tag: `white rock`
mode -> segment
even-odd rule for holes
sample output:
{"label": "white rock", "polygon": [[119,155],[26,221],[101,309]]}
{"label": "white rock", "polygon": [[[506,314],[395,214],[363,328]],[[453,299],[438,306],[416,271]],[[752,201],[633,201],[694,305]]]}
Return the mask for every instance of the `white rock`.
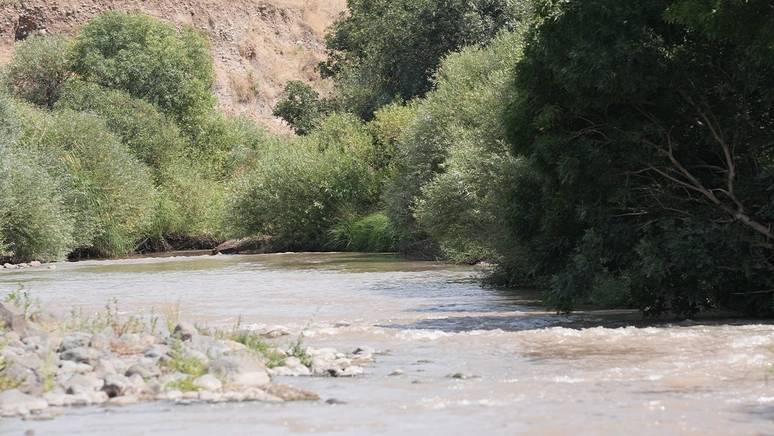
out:
{"label": "white rock", "polygon": [[216,391],[222,389],[222,382],[214,376],[210,374],[206,374],[194,380],[194,384],[195,386],[207,391]]}
{"label": "white rock", "polygon": [[12,389],[0,393],[0,416],[11,417],[9,416],[26,415],[43,410],[48,407],[48,402],[44,399],[31,396],[23,393],[16,389]]}

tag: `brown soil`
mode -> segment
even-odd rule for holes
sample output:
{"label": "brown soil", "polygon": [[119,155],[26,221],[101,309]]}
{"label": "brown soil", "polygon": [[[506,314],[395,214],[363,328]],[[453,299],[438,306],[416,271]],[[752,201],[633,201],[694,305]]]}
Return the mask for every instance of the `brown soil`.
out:
{"label": "brown soil", "polygon": [[326,28],[346,9],[346,0],[59,0],[0,0],[0,65],[11,57],[15,41],[35,32],[58,33],[74,33],[92,17],[108,10],[141,11],[179,25],[191,25],[208,35],[212,43],[217,77],[216,92],[223,110],[233,114],[241,113],[250,116],[273,132],[290,132],[282,122],[271,115],[271,109],[288,80],[302,80],[310,83],[323,93],[329,90],[330,84],[320,80],[315,71],[316,64],[325,57],[323,39]]}

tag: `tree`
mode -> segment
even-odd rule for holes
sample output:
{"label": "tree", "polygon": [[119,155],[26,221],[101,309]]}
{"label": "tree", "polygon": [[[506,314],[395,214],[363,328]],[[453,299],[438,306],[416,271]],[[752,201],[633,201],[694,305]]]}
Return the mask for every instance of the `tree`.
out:
{"label": "tree", "polygon": [[298,135],[305,135],[311,132],[319,118],[326,112],[325,104],[320,98],[319,94],[309,85],[303,82],[297,81],[289,81],[285,86],[282,97],[275,106],[273,111],[273,115],[281,118],[289,124]]}
{"label": "tree", "polygon": [[528,250],[533,277],[550,286],[549,300],[563,310],[589,300],[616,305],[632,304],[653,315],[669,310],[688,316],[704,308],[719,306],[743,308],[759,313],[771,309],[774,271],[771,228],[774,224],[771,192],[772,117],[768,108],[774,103],[770,89],[774,79],[769,57],[759,55],[772,45],[748,44],[770,33],[766,25],[730,26],[730,17],[757,15],[750,23],[770,23],[774,13],[768,2],[712,2],[715,11],[705,15],[707,2],[589,0],[582,2],[540,2],[540,21],[529,37],[529,44],[516,72],[516,91],[508,121],[514,154],[523,154],[530,168],[515,179],[507,193],[511,231]]}
{"label": "tree", "polygon": [[97,83],[105,87],[124,91],[135,97],[151,102],[183,123],[184,127],[193,129],[198,118],[212,111],[215,101],[212,92],[214,76],[209,45],[206,39],[190,28],[185,27],[178,31],[174,26],[145,15],[134,13],[108,12],[90,21],[76,39],[73,51],[73,70],[86,80]]}
{"label": "tree", "polygon": [[330,59],[320,67],[323,76],[333,76],[339,88],[340,98],[346,107],[369,119],[376,109],[395,100],[404,101],[423,95],[433,87],[432,77],[442,58],[448,53],[469,45],[484,44],[494,37],[500,29],[511,29],[521,18],[526,2],[515,0],[377,0],[348,0],[349,12],[334,24],[326,39]]}

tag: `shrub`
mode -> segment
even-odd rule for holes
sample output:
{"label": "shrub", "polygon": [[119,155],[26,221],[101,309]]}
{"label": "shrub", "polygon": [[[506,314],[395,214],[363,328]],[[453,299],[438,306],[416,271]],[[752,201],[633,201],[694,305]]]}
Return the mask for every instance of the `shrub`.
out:
{"label": "shrub", "polygon": [[150,216],[155,193],[147,168],[134,158],[129,151],[106,127],[102,120],[93,115],[64,110],[49,114],[22,107],[24,131],[17,145],[19,150],[36,155],[43,166],[53,177],[61,181],[62,195],[68,212],[75,220],[74,240],[77,246],[90,249],[101,255],[122,255],[132,250]]}
{"label": "shrub", "polygon": [[395,250],[396,244],[396,233],[389,219],[384,213],[379,212],[361,217],[353,217],[343,219],[331,229],[329,246],[333,248],[361,252],[391,252]]}
{"label": "shrub", "polygon": [[76,111],[93,113],[101,117],[109,129],[120,138],[123,143],[129,147],[135,157],[144,162],[152,168],[158,181],[160,170],[182,155],[187,145],[174,122],[170,121],[152,105],[144,101],[136,99],[123,92],[104,88],[99,85],[71,79],[62,91],[62,96],[56,105],[57,109],[71,109]]}
{"label": "shrub", "polygon": [[0,257],[8,257],[17,262],[36,260],[45,261],[62,260],[74,246],[73,235],[74,222],[64,207],[57,180],[48,173],[43,167],[27,157],[21,156],[9,149],[4,152],[0,151],[0,252]]}
{"label": "shrub", "polygon": [[367,124],[367,128],[373,139],[374,143],[375,165],[377,170],[385,170],[389,168],[398,154],[399,143],[404,139],[404,133],[417,115],[417,103],[411,103],[406,105],[396,104],[387,105],[378,110],[374,115],[374,119]]}
{"label": "shrub", "polygon": [[231,202],[230,221],[238,235],[253,235],[260,234],[272,236],[275,245],[289,249],[322,249],[326,244],[329,229],[338,221],[339,215],[346,211],[355,211],[369,206],[373,202],[376,190],[372,171],[361,160],[339,147],[331,146],[321,151],[315,143],[301,142],[272,146],[248,176],[241,178]]}
{"label": "shrub", "polygon": [[402,250],[432,250],[433,245],[438,244],[443,254],[458,261],[472,261],[493,257],[496,251],[491,244],[495,235],[502,234],[497,216],[496,187],[503,183],[508,167],[513,161],[505,144],[504,107],[509,98],[511,75],[522,50],[522,32],[501,33],[487,48],[470,47],[445,59],[436,76],[437,87],[423,100],[418,102],[414,118],[402,130],[397,143],[397,154],[385,192],[386,212],[399,230]]}
{"label": "shrub", "polygon": [[73,69],[86,80],[97,83],[108,88],[123,90],[135,97],[151,102],[183,123],[185,129],[193,127],[201,116],[210,112],[215,105],[212,90],[214,79],[209,43],[193,29],[186,27],[178,31],[174,26],[145,15],[134,13],[108,12],[95,18],[88,23],[77,38],[73,50]]}
{"label": "shrub", "polygon": [[62,86],[71,74],[69,56],[71,42],[68,38],[58,35],[50,36],[32,36],[16,45],[13,57],[7,67],[6,76],[6,84],[10,92],[17,97],[38,105],[50,108],[58,100]]}

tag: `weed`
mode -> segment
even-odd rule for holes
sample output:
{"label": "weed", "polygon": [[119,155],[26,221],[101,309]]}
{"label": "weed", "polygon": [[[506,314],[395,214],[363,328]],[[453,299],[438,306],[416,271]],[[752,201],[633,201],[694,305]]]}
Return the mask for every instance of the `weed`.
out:
{"label": "weed", "polygon": [[193,392],[201,390],[194,382],[195,378],[190,376],[178,380],[167,383],[167,388],[177,390],[183,392]]}

